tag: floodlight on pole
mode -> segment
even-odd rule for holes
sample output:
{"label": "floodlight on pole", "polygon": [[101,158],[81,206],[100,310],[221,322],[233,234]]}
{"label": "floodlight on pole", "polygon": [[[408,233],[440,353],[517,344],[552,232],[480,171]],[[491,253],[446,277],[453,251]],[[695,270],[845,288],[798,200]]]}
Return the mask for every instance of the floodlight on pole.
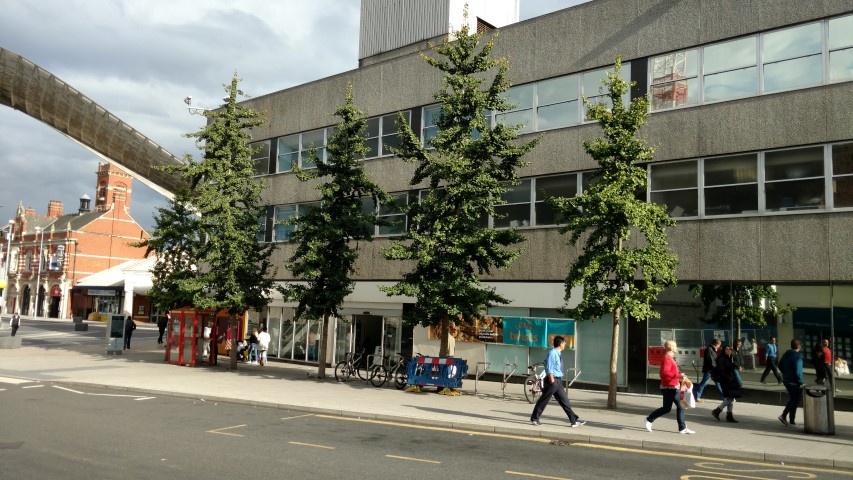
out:
{"label": "floodlight on pole", "polygon": [[[188,112],[192,115],[202,115],[206,112],[212,109],[201,107],[192,107],[192,96],[188,96],[184,98],[184,102],[188,107]],[[228,103],[230,100],[230,96],[223,97],[223,102]]]}

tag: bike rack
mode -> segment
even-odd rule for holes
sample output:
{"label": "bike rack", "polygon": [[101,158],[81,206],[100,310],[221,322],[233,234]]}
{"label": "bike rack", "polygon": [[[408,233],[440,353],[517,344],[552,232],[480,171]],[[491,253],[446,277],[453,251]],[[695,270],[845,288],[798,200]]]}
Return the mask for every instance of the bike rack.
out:
{"label": "bike rack", "polygon": [[[474,395],[478,394],[477,393],[478,380],[490,367],[492,363],[486,362],[477,362],[475,369],[475,382]],[[484,366],[482,372],[480,370],[480,366]]]}
{"label": "bike rack", "polygon": [[[513,363],[509,363],[504,365],[503,370],[503,378],[501,387],[502,393],[502,397],[506,398],[505,397],[505,389],[508,383],[509,378],[514,374],[517,369],[517,364]],[[512,370],[507,375],[507,367],[512,367]]]}
{"label": "bike rack", "polygon": [[580,375],[582,371],[576,368],[570,368],[572,369],[567,369],[567,373],[569,371],[575,371],[576,373],[573,378],[569,383],[567,387],[565,388],[570,388],[575,381]]}

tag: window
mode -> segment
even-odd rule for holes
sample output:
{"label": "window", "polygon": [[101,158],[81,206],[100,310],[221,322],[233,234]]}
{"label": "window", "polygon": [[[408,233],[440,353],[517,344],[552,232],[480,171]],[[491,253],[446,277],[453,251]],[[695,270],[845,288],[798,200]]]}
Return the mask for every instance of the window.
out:
{"label": "window", "polygon": [[364,158],[375,158],[379,156],[380,152],[379,147],[380,125],[380,118],[371,118],[366,120],[366,128],[364,132],[365,146],[369,149]]}
{"label": "window", "polygon": [[752,36],[744,38],[708,46],[703,49],[703,94],[705,102],[714,102],[749,96],[758,95],[757,44],[757,36]]}
{"label": "window", "polygon": [[531,179],[521,180],[519,185],[514,186],[501,195],[502,202],[494,206],[495,216],[493,220],[493,228],[520,227],[527,227],[531,225]]}
{"label": "window", "polygon": [[569,174],[535,178],[535,225],[539,226],[548,225],[554,225],[558,223],[557,212],[549,205],[544,201],[550,197],[561,197],[568,198],[577,195],[577,174]]}
{"label": "window", "polygon": [[[405,207],[409,198],[407,193],[389,194],[389,201],[379,206],[377,220],[387,223],[389,225],[382,225],[378,226],[378,235],[382,236],[391,235],[399,235],[405,233],[407,229],[407,217],[405,213]],[[372,200],[368,199],[369,205],[372,206]]]}
{"label": "window", "polygon": [[251,157],[254,162],[255,175],[264,175],[269,173],[270,151],[270,141],[263,141],[250,144],[250,148],[253,150],[252,157]]}
{"label": "window", "polygon": [[699,104],[698,53],[696,49],[678,52],[651,58],[651,110],[658,110]]}
{"label": "window", "polygon": [[[383,116],[382,119],[382,155],[393,155],[390,149],[391,147],[398,148],[401,144],[399,129],[396,123],[399,116],[397,113]],[[411,111],[404,111],[402,113],[405,120],[409,123],[411,122]]]}
{"label": "window", "polygon": [[543,81],[536,84],[537,97],[536,130],[544,130],[579,124],[579,75],[572,75]]}
{"label": "window", "polygon": [[806,87],[821,84],[823,79],[823,70],[821,30],[821,23],[813,23],[768,33],[763,35],[764,92],[769,92]]}
{"label": "window", "polygon": [[258,223],[259,227],[256,238],[257,242],[261,243],[265,241],[266,227],[266,221],[267,219],[266,214],[266,210],[264,207],[264,211],[258,217]]}
{"label": "window", "polygon": [[300,145],[299,147],[299,134],[295,134],[279,138],[278,141],[278,151],[277,172],[291,172],[294,166],[298,166]]}
{"label": "window", "polygon": [[284,205],[276,206],[274,210],[274,236],[273,241],[278,242],[283,242],[289,240],[292,233],[295,229],[295,225],[284,223],[297,216],[297,208],[295,204],[293,205]]}
{"label": "window", "polygon": [[25,262],[25,269],[24,271],[28,272],[32,271],[33,267],[33,252],[28,252],[26,253]]}
{"label": "window", "polygon": [[666,205],[667,213],[672,217],[691,217],[698,216],[698,201],[697,162],[694,160],[650,165],[650,202]]}
{"label": "window", "polygon": [[834,203],[834,208],[840,208],[853,207],[853,143],[847,143],[832,146],[832,187]]}
{"label": "window", "polygon": [[746,154],[704,160],[704,214],[707,216],[752,213],[758,213],[758,163],[756,154]]}
{"label": "window", "polygon": [[823,147],[812,147],[801,149],[770,152],[765,154],[764,165],[766,211],[782,211],[825,208]]}
{"label": "window", "polygon": [[533,107],[534,105],[534,90],[535,84],[527,84],[522,86],[512,87],[502,94],[503,98],[512,105],[512,109],[505,112],[497,113],[495,120],[499,123],[509,125],[520,125],[519,133],[529,133],[534,131]]}
{"label": "window", "polygon": [[[308,132],[302,133],[302,142],[300,156],[301,168],[308,169],[317,167],[313,160],[322,162],[325,161],[325,129],[319,129]],[[315,149],[313,157],[309,153],[310,149]]]}
{"label": "window", "polygon": [[439,131],[438,124],[441,114],[441,109],[440,104],[423,108],[422,131],[422,139],[423,143],[427,148],[431,148],[431,140],[437,136]]}
{"label": "window", "polygon": [[[607,80],[607,73],[613,73],[613,67],[582,73],[582,95],[586,97],[591,104],[605,104],[608,108],[612,108],[612,103],[608,95],[602,82]],[[631,75],[630,63],[624,63],[621,68],[620,75],[623,79],[630,79]],[[630,91],[622,97],[623,104],[628,104],[630,101]],[[584,121],[590,121],[588,114],[588,108],[584,104]]]}
{"label": "window", "polygon": [[830,81],[841,81],[853,79],[853,14],[848,16],[831,19],[828,23],[829,78]]}

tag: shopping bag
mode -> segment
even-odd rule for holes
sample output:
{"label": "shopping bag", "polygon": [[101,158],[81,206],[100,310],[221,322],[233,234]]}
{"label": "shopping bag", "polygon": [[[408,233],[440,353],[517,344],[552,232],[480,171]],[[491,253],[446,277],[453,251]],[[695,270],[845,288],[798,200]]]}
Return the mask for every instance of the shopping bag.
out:
{"label": "shopping bag", "polygon": [[693,394],[693,385],[689,380],[685,380],[681,385],[679,389],[680,400],[684,408],[695,408],[696,406],[695,398]]}

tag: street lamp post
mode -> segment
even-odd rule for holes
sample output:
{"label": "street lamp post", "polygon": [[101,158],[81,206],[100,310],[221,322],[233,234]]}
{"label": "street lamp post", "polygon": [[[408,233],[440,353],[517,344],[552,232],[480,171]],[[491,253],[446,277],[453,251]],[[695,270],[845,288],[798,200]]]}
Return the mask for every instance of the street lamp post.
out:
{"label": "street lamp post", "polygon": [[40,278],[42,267],[43,239],[43,229],[40,227],[34,227],[38,235],[39,234],[40,238],[38,254],[38,269],[36,285],[35,300],[34,316],[37,317],[39,316],[39,307],[41,302],[39,297],[40,293]]}
{"label": "street lamp post", "polygon": [[11,242],[13,234],[14,220],[8,220],[9,230],[7,235],[6,258],[5,256],[4,274],[6,285],[3,289],[0,295],[0,312],[2,312],[5,308],[7,296],[6,292],[8,288],[9,268],[11,252]]}

